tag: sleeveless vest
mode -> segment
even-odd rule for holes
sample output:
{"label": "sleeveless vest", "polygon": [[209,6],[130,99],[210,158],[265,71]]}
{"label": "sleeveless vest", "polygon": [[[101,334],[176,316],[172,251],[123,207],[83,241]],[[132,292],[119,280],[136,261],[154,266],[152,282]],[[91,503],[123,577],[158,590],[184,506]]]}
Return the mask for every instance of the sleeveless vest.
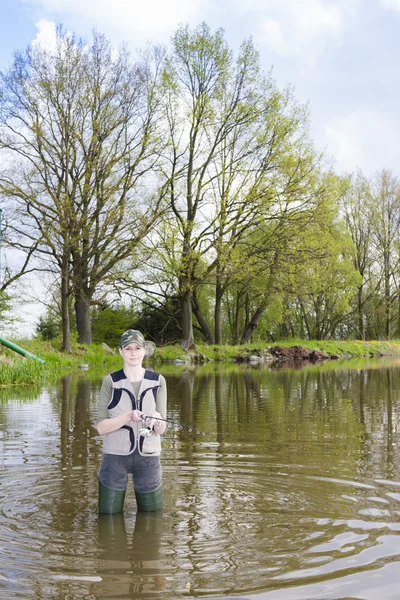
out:
{"label": "sleeveless vest", "polygon": [[[108,405],[108,417],[114,417],[126,412],[137,409],[149,415],[156,410],[156,401],[157,393],[160,387],[160,377],[158,373],[146,369],[139,391],[138,398],[136,398],[131,384],[122,369],[110,374],[113,390],[111,399]],[[118,455],[128,455],[133,453],[137,447],[139,455],[148,456],[160,456],[161,448],[160,436],[153,431],[150,437],[142,437],[139,433],[142,424],[131,421],[117,430],[103,435],[103,453]]]}

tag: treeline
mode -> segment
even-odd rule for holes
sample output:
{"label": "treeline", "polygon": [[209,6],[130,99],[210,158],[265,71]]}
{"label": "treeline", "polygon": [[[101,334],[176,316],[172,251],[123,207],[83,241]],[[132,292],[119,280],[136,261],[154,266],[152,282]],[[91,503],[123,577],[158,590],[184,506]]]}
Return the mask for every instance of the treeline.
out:
{"label": "treeline", "polygon": [[360,173],[339,177],[309,137],[308,108],[298,103],[290,86],[281,91],[270,73],[263,72],[252,40],[245,40],[235,57],[220,30],[213,32],[204,23],[193,30],[181,26],[173,36],[170,48],[147,47],[135,61],[123,47],[116,52],[104,36],[95,32],[90,46],[59,27],[54,47],[36,45],[16,54],[9,70],[0,75],[0,190],[3,212],[3,243],[23,255],[21,269],[14,273],[4,270],[0,291],[4,296],[16,281],[34,269],[47,281],[54,300],[38,328],[40,332],[60,329],[65,350],[71,350],[71,330],[76,329],[79,342],[90,343],[106,316],[117,327],[135,325],[159,342],[178,341],[188,349],[197,337],[210,343],[244,343],[256,339],[357,337],[364,340],[400,336],[399,258],[400,254],[400,184],[395,176],[384,170],[369,180]]}

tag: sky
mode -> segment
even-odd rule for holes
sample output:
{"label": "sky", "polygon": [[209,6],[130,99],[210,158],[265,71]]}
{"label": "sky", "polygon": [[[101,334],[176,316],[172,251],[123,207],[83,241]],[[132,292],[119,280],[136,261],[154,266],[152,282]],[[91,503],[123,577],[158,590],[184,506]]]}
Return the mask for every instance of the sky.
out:
{"label": "sky", "polygon": [[383,168],[390,169],[400,177],[397,142],[400,137],[400,0],[135,0],[0,0],[0,70],[5,71],[11,62],[13,51],[34,42],[46,43],[56,25],[61,23],[79,37],[90,39],[93,28],[106,34],[116,47],[123,41],[134,51],[149,42],[168,44],[172,35],[179,25],[188,23],[192,28],[205,21],[212,29],[223,28],[230,47],[235,51],[245,38],[252,37],[260,53],[261,63],[265,71],[271,70],[280,88],[293,85],[295,96],[300,102],[309,104],[312,137],[317,147],[333,159],[336,171],[340,173],[360,169],[369,176]]}

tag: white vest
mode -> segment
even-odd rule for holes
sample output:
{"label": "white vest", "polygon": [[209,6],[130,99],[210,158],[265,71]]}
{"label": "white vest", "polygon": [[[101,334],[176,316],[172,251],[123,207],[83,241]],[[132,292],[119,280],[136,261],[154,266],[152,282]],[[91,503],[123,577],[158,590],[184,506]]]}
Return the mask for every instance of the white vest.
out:
{"label": "white vest", "polygon": [[[131,384],[122,369],[110,374],[113,390],[112,396],[108,406],[108,417],[114,417],[132,410],[138,409],[147,414],[152,414],[156,409],[156,401],[157,393],[160,387],[160,374],[146,369],[139,391],[138,398],[136,398]],[[146,456],[156,456],[161,454],[161,443],[160,436],[153,431],[151,437],[143,437],[139,435],[139,430],[142,426],[141,422],[135,422],[131,421],[117,430],[103,435],[103,453],[118,455],[130,455],[137,447],[139,454]]]}

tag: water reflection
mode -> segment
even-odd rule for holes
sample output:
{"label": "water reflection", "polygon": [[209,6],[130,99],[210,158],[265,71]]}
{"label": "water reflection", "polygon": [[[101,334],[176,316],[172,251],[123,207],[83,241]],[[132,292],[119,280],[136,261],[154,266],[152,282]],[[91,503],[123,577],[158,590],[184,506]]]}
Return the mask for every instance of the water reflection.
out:
{"label": "water reflection", "polygon": [[[101,598],[133,598],[151,593],[159,593],[166,589],[166,579],[163,573],[161,561],[160,550],[163,526],[163,511],[153,513],[136,513],[133,535],[128,533],[124,514],[110,515],[100,515],[98,521],[98,549],[97,558],[101,566],[97,572],[102,575]],[[112,577],[107,584],[107,577],[110,573]]]}
{"label": "water reflection", "polygon": [[[400,565],[399,538],[400,523],[399,400],[400,369],[398,360],[369,360],[292,369],[285,363],[279,369],[213,365],[196,369],[161,368],[167,380],[169,395],[169,418],[208,433],[204,436],[170,427],[164,439],[163,463],[166,506],[163,513],[137,515],[133,489],[128,490],[125,515],[97,516],[97,472],[101,457],[101,441],[94,427],[94,411],[102,377],[91,380],[90,375],[69,376],[44,389],[29,388],[0,391],[0,598],[143,598],[170,598],[262,594],[259,599],[354,598],[374,600],[378,591],[371,578],[375,573],[381,597],[394,598],[392,584]],[[372,580],[369,589],[365,585],[366,577]]]}

